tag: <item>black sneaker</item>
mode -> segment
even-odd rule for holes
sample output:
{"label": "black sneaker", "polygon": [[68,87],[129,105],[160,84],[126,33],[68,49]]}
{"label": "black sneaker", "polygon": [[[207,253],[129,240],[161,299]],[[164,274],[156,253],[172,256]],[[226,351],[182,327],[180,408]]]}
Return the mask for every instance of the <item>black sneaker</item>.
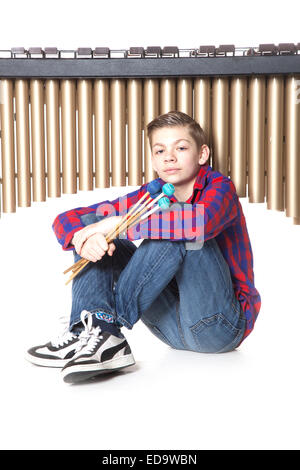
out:
{"label": "black sneaker", "polygon": [[[99,326],[96,327],[92,326],[92,314],[87,311],[82,311],[81,320],[86,329],[80,334],[78,343],[76,349],[76,353],[72,359],[63,367],[62,371],[63,380],[68,383],[75,383],[92,378],[97,375],[118,370],[131,365],[135,365],[135,361],[128,343],[121,331],[118,337],[107,331],[101,330]],[[89,319],[85,323],[85,315]]]}
{"label": "black sneaker", "polygon": [[62,333],[56,338],[52,340],[45,344],[33,347],[28,350],[25,357],[28,361],[32,363],[40,366],[51,367],[59,367],[61,368],[65,366],[75,354],[75,348],[79,341],[79,336],[74,334],[66,327]]}

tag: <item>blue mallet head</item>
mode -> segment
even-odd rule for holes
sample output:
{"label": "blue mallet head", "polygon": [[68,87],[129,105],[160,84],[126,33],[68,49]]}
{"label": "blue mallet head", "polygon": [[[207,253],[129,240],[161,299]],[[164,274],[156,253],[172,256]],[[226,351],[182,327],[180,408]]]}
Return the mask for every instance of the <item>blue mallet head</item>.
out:
{"label": "blue mallet head", "polygon": [[157,197],[161,195],[161,191],[159,191],[156,193],[151,195],[152,199],[156,199]]}
{"label": "blue mallet head", "polygon": [[171,183],[167,183],[163,185],[162,190],[166,196],[170,196],[169,197],[173,195],[175,191],[175,187]]}
{"label": "blue mallet head", "polygon": [[156,180],[152,180],[154,181],[149,182],[147,186],[147,190],[152,198],[154,198],[158,195],[159,195],[161,191],[161,187],[160,183]]}
{"label": "blue mallet head", "polygon": [[159,203],[160,208],[164,210],[169,208],[170,204],[170,199],[169,201],[168,197],[162,197],[162,198],[158,200],[158,205]]}

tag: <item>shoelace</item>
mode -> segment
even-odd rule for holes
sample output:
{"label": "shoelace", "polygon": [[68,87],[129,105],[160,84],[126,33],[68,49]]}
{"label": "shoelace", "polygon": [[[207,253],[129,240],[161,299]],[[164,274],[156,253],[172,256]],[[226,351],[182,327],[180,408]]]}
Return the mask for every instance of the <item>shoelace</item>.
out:
{"label": "shoelace", "polygon": [[[92,313],[86,310],[81,311],[81,321],[84,326],[84,330],[80,333],[79,337],[79,341],[75,349],[75,354],[82,350],[83,347],[88,346],[85,350],[86,353],[92,352],[95,347],[99,341],[104,336],[100,336],[101,330],[99,326],[95,327],[92,326]],[[87,321],[84,320],[87,316]]]}
{"label": "shoelace", "polygon": [[57,348],[66,344],[77,336],[73,334],[73,333],[69,331],[69,322],[67,317],[63,316],[62,315],[59,319],[62,326],[64,328],[62,332],[57,336],[53,338],[50,342],[53,346]]}

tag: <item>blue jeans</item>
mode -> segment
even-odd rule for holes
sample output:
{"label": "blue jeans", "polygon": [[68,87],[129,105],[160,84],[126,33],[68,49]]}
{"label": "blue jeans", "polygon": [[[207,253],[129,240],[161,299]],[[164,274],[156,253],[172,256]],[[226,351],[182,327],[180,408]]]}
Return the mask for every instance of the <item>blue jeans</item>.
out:
{"label": "blue jeans", "polygon": [[[234,293],[229,268],[215,240],[211,239],[205,242],[200,250],[187,250],[185,242],[181,241],[157,240],[144,239],[138,248],[131,241],[117,238],[114,242],[117,248],[112,256],[105,254],[103,258],[95,263],[91,262],[73,279],[72,290],[72,305],[70,328],[74,330],[80,322],[80,313],[84,309],[94,313],[99,311],[112,314],[117,323],[130,329],[140,319],[156,337],[173,348],[200,352],[215,353],[231,351],[239,345],[243,337],[246,321],[242,308]],[[103,218],[94,214],[86,214],[80,218],[86,226]],[[74,258],[77,262],[81,258],[74,249]]]}

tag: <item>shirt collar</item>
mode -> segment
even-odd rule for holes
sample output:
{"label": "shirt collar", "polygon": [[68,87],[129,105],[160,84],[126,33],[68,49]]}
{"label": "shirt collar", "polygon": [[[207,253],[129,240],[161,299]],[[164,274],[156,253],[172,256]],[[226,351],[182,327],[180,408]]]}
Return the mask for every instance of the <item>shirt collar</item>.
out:
{"label": "shirt collar", "polygon": [[193,190],[193,194],[195,190],[195,189],[200,190],[204,187],[206,182],[206,178],[207,172],[211,169],[208,163],[207,163],[203,165],[202,164],[197,175],[194,185]]}

